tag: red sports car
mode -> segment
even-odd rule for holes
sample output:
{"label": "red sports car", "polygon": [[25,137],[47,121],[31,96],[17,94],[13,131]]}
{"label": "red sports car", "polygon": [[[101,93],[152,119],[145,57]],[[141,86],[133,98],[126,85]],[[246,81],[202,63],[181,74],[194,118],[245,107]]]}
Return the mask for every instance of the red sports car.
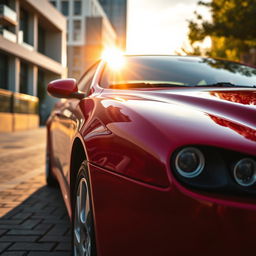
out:
{"label": "red sports car", "polygon": [[252,255],[255,251],[256,221],[256,69],[242,64],[215,59],[198,57],[162,56],[132,56],[124,55],[118,59],[102,60],[93,65],[77,83],[74,79],[55,80],[48,85],[48,91],[52,96],[63,98],[56,106],[47,122],[47,181],[50,186],[59,183],[72,222],[73,250],[74,255],[122,256],[221,255]]}

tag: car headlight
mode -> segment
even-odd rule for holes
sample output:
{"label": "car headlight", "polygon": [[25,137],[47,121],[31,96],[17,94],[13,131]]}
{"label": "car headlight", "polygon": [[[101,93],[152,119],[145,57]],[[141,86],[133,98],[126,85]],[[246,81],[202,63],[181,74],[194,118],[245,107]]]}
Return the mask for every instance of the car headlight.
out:
{"label": "car headlight", "polygon": [[175,167],[177,172],[182,176],[186,178],[192,178],[196,177],[203,171],[205,163],[205,159],[203,154],[199,149],[192,147],[186,147],[188,148],[184,148],[177,153],[175,160]]}
{"label": "car headlight", "polygon": [[202,145],[188,145],[188,146],[176,149],[171,156],[171,169],[175,178],[185,186],[189,188],[197,189],[206,192],[215,192],[225,194],[250,195],[256,196],[256,160],[255,156],[221,148]]}
{"label": "car headlight", "polygon": [[256,163],[253,159],[247,158],[245,158],[240,160],[235,164],[233,172],[235,180],[239,185],[247,187],[253,185],[256,181]]}

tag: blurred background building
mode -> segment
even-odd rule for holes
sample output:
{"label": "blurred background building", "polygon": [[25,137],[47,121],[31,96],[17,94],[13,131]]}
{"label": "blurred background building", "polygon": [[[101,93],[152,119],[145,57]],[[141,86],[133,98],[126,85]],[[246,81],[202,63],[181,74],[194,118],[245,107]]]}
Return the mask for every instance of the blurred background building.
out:
{"label": "blurred background building", "polygon": [[112,46],[116,46],[117,38],[117,34],[103,8],[97,0],[49,0],[61,13],[67,17],[67,44],[68,76],[79,79],[86,69],[94,63],[101,55],[104,48]]}
{"label": "blurred background building", "polygon": [[0,3],[0,131],[8,131],[32,128],[38,126],[39,122],[39,112],[41,117],[41,122],[45,121],[54,103],[52,99],[46,94],[46,84],[51,80],[64,77],[66,76],[66,19],[46,0],[1,0]]}
{"label": "blurred background building", "polygon": [[106,13],[117,34],[117,45],[120,49],[125,51],[126,49],[126,41],[127,21],[127,0],[99,0],[99,1]]}
{"label": "blurred background building", "polygon": [[48,82],[55,79],[66,77],[68,68],[68,76],[78,79],[101,55],[105,48],[117,46],[125,51],[126,43],[127,0],[49,0],[14,0],[0,0],[0,131],[12,131],[32,128],[38,126],[39,122],[44,124],[56,100],[47,95],[46,88]]}

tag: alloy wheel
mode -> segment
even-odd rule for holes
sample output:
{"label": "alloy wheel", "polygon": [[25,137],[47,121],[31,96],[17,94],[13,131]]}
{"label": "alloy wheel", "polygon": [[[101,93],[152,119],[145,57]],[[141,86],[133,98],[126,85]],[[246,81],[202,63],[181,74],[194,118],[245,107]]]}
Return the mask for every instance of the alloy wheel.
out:
{"label": "alloy wheel", "polygon": [[74,256],[90,256],[91,254],[91,241],[92,241],[91,237],[92,223],[90,215],[91,214],[89,193],[88,186],[87,182],[85,178],[82,178],[79,183],[78,188],[76,194],[76,202],[74,216],[74,226],[73,230],[74,234]]}

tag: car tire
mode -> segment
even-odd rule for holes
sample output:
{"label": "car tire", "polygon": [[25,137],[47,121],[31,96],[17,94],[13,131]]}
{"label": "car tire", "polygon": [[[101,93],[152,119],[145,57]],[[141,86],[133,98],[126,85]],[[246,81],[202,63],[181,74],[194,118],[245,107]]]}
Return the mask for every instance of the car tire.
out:
{"label": "car tire", "polygon": [[51,165],[51,161],[49,153],[47,153],[46,156],[46,163],[45,168],[46,182],[47,186],[52,187],[57,187],[58,185],[58,184],[55,177],[53,176],[52,171]]}
{"label": "car tire", "polygon": [[91,194],[87,163],[85,160],[81,165],[77,177],[74,191],[73,192],[72,222],[72,244],[73,256],[96,256],[96,248],[95,239],[94,226],[92,206]]}

